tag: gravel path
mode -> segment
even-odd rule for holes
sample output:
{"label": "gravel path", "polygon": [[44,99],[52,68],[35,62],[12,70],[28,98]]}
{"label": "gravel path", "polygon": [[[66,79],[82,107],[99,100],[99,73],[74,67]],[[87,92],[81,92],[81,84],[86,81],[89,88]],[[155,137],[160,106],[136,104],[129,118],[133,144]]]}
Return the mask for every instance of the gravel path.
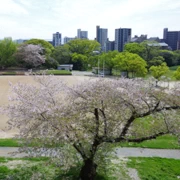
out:
{"label": "gravel path", "polygon": [[[156,157],[169,158],[180,159],[180,150],[176,150],[162,149],[156,149],[138,148],[116,148],[115,153],[116,151],[117,156],[121,158],[124,157]],[[8,157],[12,157],[13,155],[10,153],[17,151],[18,149],[19,148],[11,147],[0,147],[0,156]],[[23,157],[27,155],[28,154],[23,153],[22,154],[18,154],[13,157]]]}

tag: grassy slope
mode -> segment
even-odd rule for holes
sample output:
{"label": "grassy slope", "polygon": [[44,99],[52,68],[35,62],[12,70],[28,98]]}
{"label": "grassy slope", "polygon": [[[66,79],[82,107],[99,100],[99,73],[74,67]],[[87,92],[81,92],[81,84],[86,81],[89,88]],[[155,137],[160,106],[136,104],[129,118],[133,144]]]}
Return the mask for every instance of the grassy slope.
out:
{"label": "grassy slope", "polygon": [[180,145],[178,143],[178,138],[172,135],[166,135],[159,137],[157,139],[141,142],[143,143],[125,143],[119,144],[123,147],[140,147],[144,148],[161,149],[180,149]]}
{"label": "grassy slope", "polygon": [[137,169],[139,176],[141,179],[142,180],[176,180],[178,179],[177,176],[180,176],[180,160],[171,159],[161,158],[142,158],[138,157],[140,158],[128,158],[132,161],[127,162],[129,167]]}
{"label": "grassy slope", "polygon": [[54,179],[55,176],[58,169],[56,166],[50,163],[49,162],[49,158],[43,158],[45,157],[39,158],[8,158],[0,157],[0,179],[4,179],[3,180],[7,178],[15,180],[26,179],[26,180],[30,180],[33,175],[37,177],[38,176],[42,178],[40,179]]}

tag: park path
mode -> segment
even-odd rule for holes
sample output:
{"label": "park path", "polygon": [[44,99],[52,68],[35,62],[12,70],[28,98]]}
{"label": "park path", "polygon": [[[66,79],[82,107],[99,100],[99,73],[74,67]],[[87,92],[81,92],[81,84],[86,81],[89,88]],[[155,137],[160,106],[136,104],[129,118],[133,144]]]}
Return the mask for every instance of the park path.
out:
{"label": "park path", "polygon": [[[157,149],[139,148],[116,148],[115,151],[116,155],[121,158],[122,157],[158,157],[167,158],[180,159],[180,150],[161,149]],[[18,154],[17,154],[14,156],[11,154],[19,149],[15,147],[14,147],[0,147],[0,157],[23,157],[28,155],[24,153]]]}

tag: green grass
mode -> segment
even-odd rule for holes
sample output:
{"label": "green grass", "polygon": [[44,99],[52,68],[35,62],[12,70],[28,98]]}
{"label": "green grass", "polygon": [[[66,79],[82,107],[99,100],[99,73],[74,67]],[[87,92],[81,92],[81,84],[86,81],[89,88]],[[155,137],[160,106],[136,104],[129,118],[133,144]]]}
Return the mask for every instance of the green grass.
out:
{"label": "green grass", "polygon": [[20,146],[18,142],[18,140],[14,139],[6,138],[8,139],[0,139],[0,147],[19,147]]}
{"label": "green grass", "polygon": [[29,180],[34,178],[31,177],[34,177],[36,179],[40,179],[44,180],[49,179],[55,179],[59,173],[59,167],[52,163],[50,163],[50,160],[51,159],[42,157],[43,158],[8,158],[0,157],[0,179],[8,179],[19,180],[24,179]]}
{"label": "green grass", "polygon": [[125,143],[119,144],[123,147],[139,147],[144,148],[161,149],[180,149],[180,145],[178,143],[178,138],[172,135],[166,135],[159,137],[156,139],[145,141],[141,143]]}
{"label": "green grass", "polygon": [[73,74],[69,71],[65,70],[48,70],[47,73],[49,75],[51,74],[56,75],[71,75]]}
{"label": "green grass", "polygon": [[[106,167],[98,169],[98,175],[96,180],[112,180],[125,179],[131,180],[126,173],[126,169],[125,166],[136,169],[138,172],[138,176],[143,180],[177,180],[177,176],[180,176],[180,160],[161,158],[156,158],[130,157],[128,162],[120,160],[114,159],[110,159],[109,163],[105,165]],[[45,180],[50,179],[54,180],[65,179],[73,180],[78,179],[78,177],[82,164],[77,164],[77,166],[72,166],[69,170],[65,171],[59,166],[58,166],[52,161],[48,158],[43,157],[39,158],[10,158],[0,157],[0,179],[4,180],[9,177],[9,179],[18,180],[24,179],[28,180],[33,179],[32,176],[39,180]],[[113,164],[111,160],[116,160]]]}
{"label": "green grass", "polygon": [[2,72],[1,75],[16,75],[16,72],[12,71],[8,71],[6,72]]}
{"label": "green grass", "polygon": [[138,172],[138,174],[141,180],[176,180],[178,179],[177,176],[180,176],[180,160],[171,159],[161,158],[144,158],[138,157],[140,158],[136,158],[132,157],[134,158],[128,158],[131,160],[126,164],[131,168],[135,168]]}

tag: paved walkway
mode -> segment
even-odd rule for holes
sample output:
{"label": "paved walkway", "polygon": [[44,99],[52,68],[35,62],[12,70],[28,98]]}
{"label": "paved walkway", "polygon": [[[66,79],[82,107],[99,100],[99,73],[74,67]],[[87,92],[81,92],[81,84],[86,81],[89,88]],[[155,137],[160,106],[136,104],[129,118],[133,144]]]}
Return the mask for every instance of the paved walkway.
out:
{"label": "paved walkway", "polygon": [[[156,157],[169,158],[180,159],[180,150],[176,150],[160,149],[156,149],[138,148],[116,148],[116,150],[115,151],[118,157]],[[0,157],[4,156],[5,157],[12,157],[14,156],[10,153],[17,151],[18,149],[19,148],[9,147],[0,147]],[[23,153],[22,154],[18,154],[13,157],[23,157],[27,155],[28,154]]]}
{"label": "paved walkway", "polygon": [[180,159],[180,150],[161,149],[156,149],[140,148],[116,148],[116,149],[115,153],[116,152],[118,157],[156,157],[169,158]]}

